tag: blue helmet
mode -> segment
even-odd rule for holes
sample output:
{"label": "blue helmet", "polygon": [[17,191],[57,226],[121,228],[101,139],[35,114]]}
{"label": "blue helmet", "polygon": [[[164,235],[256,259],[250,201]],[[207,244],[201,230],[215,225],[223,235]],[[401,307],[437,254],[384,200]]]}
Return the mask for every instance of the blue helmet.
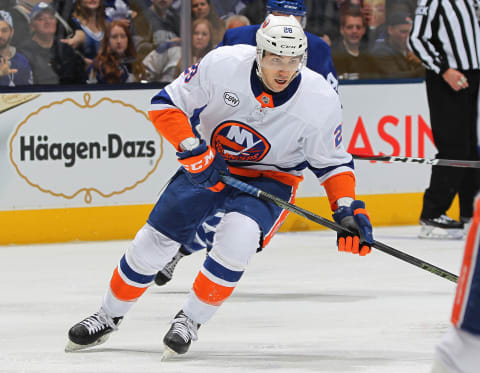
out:
{"label": "blue helmet", "polygon": [[304,0],[268,0],[266,6],[268,13],[277,12],[285,14],[304,17],[306,14],[306,9],[305,5]]}

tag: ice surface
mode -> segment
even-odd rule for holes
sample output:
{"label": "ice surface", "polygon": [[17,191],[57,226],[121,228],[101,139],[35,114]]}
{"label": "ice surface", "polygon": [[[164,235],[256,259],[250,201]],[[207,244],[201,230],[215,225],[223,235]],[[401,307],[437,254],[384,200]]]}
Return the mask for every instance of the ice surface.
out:
{"label": "ice surface", "polygon": [[[0,246],[0,282],[2,299],[0,303],[0,372],[40,372],[45,373],[68,372],[140,372],[209,372],[301,372],[414,373],[429,372],[434,346],[448,326],[455,284],[379,251],[363,258],[336,252],[334,232],[279,233],[264,252],[256,255],[230,299],[224,304],[211,321],[200,329],[198,342],[194,342],[188,354],[167,362],[160,361],[163,350],[162,339],[169,326],[168,322],[181,307],[204,257],[204,253],[197,253],[179,262],[173,281],[164,287],[152,286],[129,313],[118,331],[105,344],[87,351],[65,354],[66,335],[69,327],[97,310],[113,270],[129,242],[123,241],[17,246]],[[419,227],[387,227],[375,229],[376,239],[454,273],[458,274],[463,253],[463,241],[420,240],[416,238]]]}

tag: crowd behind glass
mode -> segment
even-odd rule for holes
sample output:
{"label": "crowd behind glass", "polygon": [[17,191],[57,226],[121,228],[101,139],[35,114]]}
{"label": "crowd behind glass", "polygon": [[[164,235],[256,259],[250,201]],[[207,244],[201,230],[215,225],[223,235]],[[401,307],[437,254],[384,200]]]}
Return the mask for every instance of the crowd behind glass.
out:
{"label": "crowd behind glass", "polygon": [[[0,86],[17,86],[33,84],[90,84],[101,83],[112,84],[136,82],[169,82],[181,73],[181,53],[180,22],[181,0],[0,0]],[[307,15],[305,29],[319,36],[330,45],[333,61],[340,79],[420,78],[425,74],[420,62],[407,47],[417,0],[306,0]],[[266,0],[191,0],[192,13],[191,64],[196,63],[221,41],[226,30],[235,27],[261,23],[266,15]]]}

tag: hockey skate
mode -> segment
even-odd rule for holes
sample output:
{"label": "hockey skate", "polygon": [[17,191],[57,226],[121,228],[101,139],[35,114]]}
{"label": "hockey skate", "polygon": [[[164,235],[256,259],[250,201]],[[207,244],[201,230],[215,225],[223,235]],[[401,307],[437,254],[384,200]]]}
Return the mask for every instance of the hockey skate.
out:
{"label": "hockey skate", "polygon": [[68,334],[69,339],[64,352],[71,352],[81,350],[104,343],[108,338],[111,332],[116,331],[123,318],[124,317],[110,317],[101,307],[98,312],[88,317],[71,327]]}
{"label": "hockey skate", "polygon": [[183,310],[180,310],[171,322],[171,326],[163,340],[165,346],[165,350],[162,357],[162,361],[165,361],[178,354],[183,354],[187,352],[190,346],[191,342],[198,339],[197,334],[200,324],[198,324],[184,314]]}
{"label": "hockey skate", "polygon": [[158,286],[162,286],[164,285],[172,279],[175,268],[178,263],[186,254],[182,252],[182,248],[180,248],[180,249],[177,253],[171,260],[171,261],[166,264],[165,267],[158,272],[154,280],[154,281]]}
{"label": "hockey skate", "polygon": [[464,230],[463,232],[464,223],[454,220],[444,214],[436,218],[421,218],[420,221],[421,228],[418,237],[421,238],[446,239],[462,239],[464,236]]}

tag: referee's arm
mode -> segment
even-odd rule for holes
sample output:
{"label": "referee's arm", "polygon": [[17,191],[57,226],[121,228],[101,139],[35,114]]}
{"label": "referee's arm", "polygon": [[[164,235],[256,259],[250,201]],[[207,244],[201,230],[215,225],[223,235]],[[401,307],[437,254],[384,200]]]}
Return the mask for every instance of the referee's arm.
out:
{"label": "referee's arm", "polygon": [[410,45],[412,50],[423,63],[426,68],[433,71],[438,74],[443,74],[449,67],[447,61],[441,57],[441,53],[431,41],[434,31],[437,35],[437,30],[433,30],[432,25],[435,19],[438,23],[439,0],[433,0],[429,1],[419,1],[419,5],[416,9],[412,30],[409,37]]}
{"label": "referee's arm", "polygon": [[[441,76],[455,92],[469,87],[468,81],[464,74],[458,70],[458,66],[462,66],[464,61],[459,60],[461,55],[470,56],[470,69],[472,64],[478,66],[478,59],[475,48],[470,47],[477,42],[477,33],[472,28],[474,19],[468,10],[468,5],[461,10],[452,6],[452,2],[445,0],[420,0],[416,9],[412,30],[409,38],[411,50],[421,59],[426,68]],[[454,66],[450,66],[447,56],[448,52],[454,56]],[[470,30],[467,36],[465,28]]]}

